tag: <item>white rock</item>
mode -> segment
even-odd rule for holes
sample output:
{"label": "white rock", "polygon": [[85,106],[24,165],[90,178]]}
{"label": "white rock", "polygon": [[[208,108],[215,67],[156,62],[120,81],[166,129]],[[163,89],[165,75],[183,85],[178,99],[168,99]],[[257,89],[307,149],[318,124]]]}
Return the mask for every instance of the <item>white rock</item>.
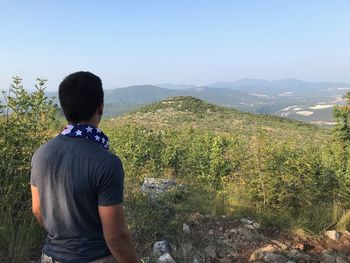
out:
{"label": "white rock", "polygon": [[176,263],[176,262],[171,256],[169,253],[166,253],[164,254],[158,258],[157,263]]}
{"label": "white rock", "polygon": [[171,180],[158,178],[146,178],[145,177],[144,182],[141,188],[141,191],[145,193],[151,193],[156,194],[165,192],[165,191],[174,186],[176,186],[176,184],[175,180]]}
{"label": "white rock", "polygon": [[340,233],[335,230],[329,230],[330,231],[326,231],[324,234],[330,239],[335,241],[339,240],[340,237]]}
{"label": "white rock", "polygon": [[245,224],[244,227],[248,229],[253,230],[255,229],[254,225],[249,224]]}
{"label": "white rock", "polygon": [[253,224],[254,222],[254,221],[247,219],[244,218],[240,219],[241,223],[246,224]]}
{"label": "white rock", "polygon": [[261,224],[257,222],[254,222],[253,225],[256,229],[259,229],[261,226]]}
{"label": "white rock", "polygon": [[157,257],[158,257],[166,253],[170,253],[171,251],[171,247],[170,243],[166,240],[161,240],[163,241],[156,241],[153,246],[153,254]]}
{"label": "white rock", "polygon": [[190,234],[190,227],[185,223],[183,223],[183,232],[187,234]]}

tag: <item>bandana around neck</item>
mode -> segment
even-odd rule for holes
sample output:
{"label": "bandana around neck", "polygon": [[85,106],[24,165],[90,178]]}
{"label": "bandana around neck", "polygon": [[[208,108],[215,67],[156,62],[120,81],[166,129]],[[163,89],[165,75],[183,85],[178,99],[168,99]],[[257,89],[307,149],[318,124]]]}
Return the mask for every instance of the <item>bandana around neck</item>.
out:
{"label": "bandana around neck", "polygon": [[70,124],[65,127],[65,128],[61,133],[62,135],[70,137],[80,138],[84,138],[89,139],[102,145],[105,149],[109,150],[109,145],[108,138],[100,129],[95,127],[91,125],[80,124],[76,124],[74,125]]}

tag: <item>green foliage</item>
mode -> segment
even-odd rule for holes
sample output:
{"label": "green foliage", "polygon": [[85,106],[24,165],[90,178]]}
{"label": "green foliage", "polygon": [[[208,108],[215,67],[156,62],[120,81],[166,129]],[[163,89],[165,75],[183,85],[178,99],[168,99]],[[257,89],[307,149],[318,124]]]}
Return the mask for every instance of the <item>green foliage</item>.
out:
{"label": "green foliage", "polygon": [[128,224],[133,233],[133,238],[137,239],[138,250],[141,254],[148,255],[152,249],[152,245],[155,240],[167,239],[176,245],[177,241],[177,238],[181,233],[182,220],[178,217],[180,216],[179,211],[187,202],[188,194],[185,190],[177,187],[172,188],[171,190],[160,194],[155,198],[140,193],[139,188],[131,189],[129,184],[129,191],[126,193],[125,204]]}
{"label": "green foliage", "polygon": [[338,106],[334,107],[334,116],[337,122],[336,127],[334,131],[335,136],[342,142],[343,142],[344,147],[348,147],[350,140],[350,92],[343,97],[346,99],[347,103],[346,105]]}
{"label": "green foliage", "polygon": [[142,107],[137,111],[144,113],[160,111],[164,109],[168,109],[171,108],[172,110],[184,112],[202,113],[203,114],[210,112],[223,111],[224,108],[205,102],[197,98],[189,96],[180,96],[172,98],[168,98],[162,101],[153,103]]}
{"label": "green foliage", "polygon": [[221,188],[223,183],[228,177],[237,164],[235,158],[231,155],[230,148],[234,148],[237,143],[236,138],[207,132],[203,134],[192,129],[174,132],[168,131],[155,131],[137,126],[131,125],[111,129],[107,127],[104,129],[110,137],[110,143],[112,148],[122,160],[127,174],[141,182],[144,177],[158,177],[168,172],[167,176],[175,178],[197,181],[217,189]]}
{"label": "green foliage", "polygon": [[[338,123],[331,142],[329,131],[319,129],[313,126],[265,115],[252,115],[214,106],[193,98],[182,97],[167,100],[145,107],[141,111],[102,123],[102,128],[110,138],[111,149],[122,159],[126,173],[126,204],[128,221],[141,250],[149,250],[152,242],[157,239],[170,237],[175,244],[183,218],[190,213],[198,212],[214,215],[249,215],[260,219],[267,224],[278,224],[288,227],[300,227],[317,233],[332,224],[339,222],[338,227],[349,229],[350,178],[349,173],[350,136],[349,127],[349,106],[339,106],[334,110]],[[0,261],[10,262],[14,257],[17,262],[28,260],[31,249],[38,246],[42,233],[31,216],[28,177],[30,158],[34,150],[51,137],[58,124],[55,105],[43,95],[45,80],[38,80],[34,94],[24,91],[19,78],[15,78],[10,90],[4,93],[6,100],[4,104],[0,104],[0,188]],[[170,177],[187,185],[188,192],[176,189],[161,196],[157,203],[138,192],[144,177]]]}
{"label": "green foliage", "polygon": [[0,232],[0,261],[7,262],[22,262],[26,260],[33,247],[37,245],[37,239],[41,237],[42,232],[38,230],[31,213],[29,181],[30,159],[35,149],[52,136],[50,129],[55,124],[56,108],[52,101],[47,99],[44,93],[44,87],[46,80],[42,79],[38,79],[35,86],[36,91],[30,94],[23,88],[20,77],[15,77],[11,86],[8,92],[3,91],[3,95],[5,99],[4,103],[0,105],[3,113],[0,117],[0,218],[0,223],[1,227]]}
{"label": "green foliage", "polygon": [[350,137],[350,92],[343,97],[347,100],[347,104],[342,106],[338,106],[334,108],[334,116],[337,122],[335,129],[333,130],[334,138],[334,143],[332,147],[332,152],[336,158],[334,158],[332,164],[334,169],[336,170],[338,179],[340,183],[340,187],[339,194],[344,202],[348,203],[348,208],[350,207],[349,203],[350,197]]}
{"label": "green foliage", "polygon": [[233,168],[233,164],[229,157],[229,148],[231,143],[234,144],[234,139],[228,137],[207,132],[205,133],[191,130],[180,132],[170,132],[166,134],[166,141],[167,141],[163,160],[165,166],[172,169],[176,177],[193,179],[217,189],[221,188],[223,182],[231,172]]}
{"label": "green foliage", "polygon": [[[207,105],[199,100],[191,107],[182,108],[183,103],[191,98],[180,97],[167,100],[145,107],[138,112],[118,119],[119,125],[112,121],[108,122],[108,126],[114,126],[117,131],[133,122],[133,129],[146,129],[158,136],[158,150],[161,155],[153,155],[154,163],[160,163],[158,176],[171,177],[190,184],[195,183],[204,189],[208,187],[217,192],[212,200],[223,200],[219,214],[238,207],[253,214],[264,214],[276,222],[276,218],[289,217],[288,225],[308,228],[316,232],[340,217],[334,217],[334,204],[343,204],[343,209],[350,199],[345,188],[344,177],[339,173],[341,154],[331,141],[327,130],[318,129],[313,126],[265,115],[255,116],[226,109],[206,111]],[[145,168],[139,175],[138,181],[152,173]],[[323,209],[317,222],[311,216],[318,213],[317,209]],[[131,140],[123,131],[118,140]],[[127,166],[130,160],[122,158]],[[235,189],[227,189],[234,184]],[[193,108],[204,108],[198,111]],[[116,148],[116,152],[124,150]],[[128,145],[127,141],[122,143]]]}
{"label": "green foliage", "polygon": [[122,159],[126,173],[130,176],[136,178],[140,181],[146,175],[154,177],[158,177],[162,172],[163,165],[160,161],[164,145],[161,139],[161,134],[148,129],[129,125],[131,126],[120,127],[116,129],[112,129],[108,126],[103,128],[110,137],[110,144],[113,151]]}
{"label": "green foliage", "polygon": [[266,136],[263,135],[255,141],[253,141],[251,151],[253,161],[248,163],[247,169],[250,171],[249,176],[241,179],[247,189],[248,198],[253,201],[254,205],[261,209],[275,209],[279,210],[288,209],[298,210],[307,207],[311,207],[321,203],[332,203],[335,199],[335,191],[338,186],[337,178],[334,172],[323,163],[322,157],[319,149],[314,147],[298,148],[290,144],[272,145],[268,142]]}

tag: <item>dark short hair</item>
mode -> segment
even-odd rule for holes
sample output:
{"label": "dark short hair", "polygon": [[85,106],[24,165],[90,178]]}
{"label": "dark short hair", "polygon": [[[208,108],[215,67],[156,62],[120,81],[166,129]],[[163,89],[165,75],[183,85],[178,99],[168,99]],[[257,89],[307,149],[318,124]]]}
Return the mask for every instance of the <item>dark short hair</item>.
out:
{"label": "dark short hair", "polygon": [[59,98],[62,109],[65,116],[68,122],[74,123],[78,123],[82,121],[86,121],[90,119],[94,114],[98,107],[103,103],[104,99],[104,94],[101,79],[95,75],[90,72],[86,72],[80,71],[69,75],[63,80],[59,86]]}

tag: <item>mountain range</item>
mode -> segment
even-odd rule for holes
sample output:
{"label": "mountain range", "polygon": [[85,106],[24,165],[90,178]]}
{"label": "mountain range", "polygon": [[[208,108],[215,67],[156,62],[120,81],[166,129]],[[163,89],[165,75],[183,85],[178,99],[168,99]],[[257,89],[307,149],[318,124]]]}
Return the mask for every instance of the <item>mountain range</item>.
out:
{"label": "mountain range", "polygon": [[[256,79],[243,79],[232,82],[216,82],[204,86],[163,84],[157,85],[139,85],[107,90],[105,90],[105,112],[106,116],[110,116],[119,115],[129,111],[134,110],[141,106],[170,97],[181,96],[191,96],[219,105],[237,109],[246,112],[262,114],[270,114],[323,125],[330,125],[334,123],[332,112],[333,105],[344,104],[343,95],[350,90],[350,83],[330,82],[307,82],[292,78],[271,81]],[[48,93],[49,96],[58,96],[54,93]]]}

